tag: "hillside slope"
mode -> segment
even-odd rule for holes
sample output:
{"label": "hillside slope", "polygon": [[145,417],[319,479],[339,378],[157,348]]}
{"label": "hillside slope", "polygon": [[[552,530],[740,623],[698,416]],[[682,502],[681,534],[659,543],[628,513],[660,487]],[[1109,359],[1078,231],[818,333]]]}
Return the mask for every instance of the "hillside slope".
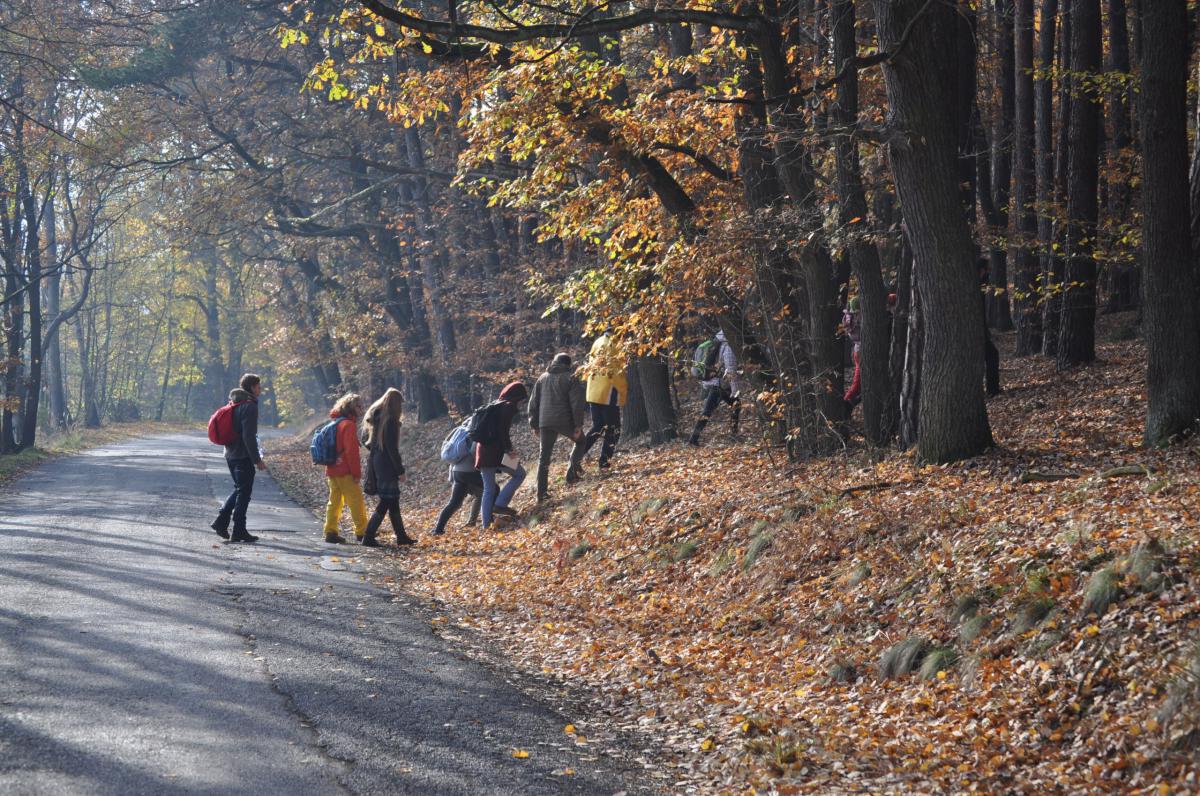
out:
{"label": "hillside slope", "polygon": [[[1145,393],[1138,342],[1103,342],[1098,365],[1062,375],[1043,359],[1004,362],[1005,393],[989,403],[997,449],[955,466],[917,467],[909,453],[872,454],[862,449],[797,465],[753,442],[722,441],[720,423],[711,427],[708,447],[625,448],[612,472],[568,490],[561,482],[567,447],[556,462],[554,503],[490,534],[464,528],[465,508],[440,539],[426,533],[448,491],[436,452],[447,425],[405,430],[404,453],[411,472],[404,517],[419,546],[373,557],[375,575],[397,589],[435,601],[444,608],[444,627],[471,627],[503,642],[518,666],[585,687],[610,725],[657,739],[645,760],[671,791],[724,792],[1184,792],[1199,788],[1195,747],[1200,730],[1200,550],[1197,445],[1147,452],[1138,443]],[[325,489],[300,440],[278,449],[271,467],[290,490],[317,507]],[[520,509],[533,504],[530,482],[515,501]],[[518,433],[527,461],[533,458],[532,436]]]}

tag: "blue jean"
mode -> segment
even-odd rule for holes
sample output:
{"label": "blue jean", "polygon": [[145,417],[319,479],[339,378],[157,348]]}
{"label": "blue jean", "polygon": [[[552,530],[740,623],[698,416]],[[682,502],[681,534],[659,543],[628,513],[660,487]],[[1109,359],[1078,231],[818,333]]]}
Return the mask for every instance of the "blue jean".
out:
{"label": "blue jean", "polygon": [[252,458],[243,458],[226,460],[234,485],[234,489],[219,512],[216,525],[227,529],[231,518],[234,530],[245,530],[247,509],[251,498],[256,471]]}
{"label": "blue jean", "polygon": [[[518,465],[515,469],[504,467],[489,467],[479,468],[483,481],[483,493],[481,501],[481,516],[483,528],[488,528],[492,522],[492,506],[507,507],[512,498],[526,476],[526,472],[522,466]],[[498,470],[508,473],[510,478],[503,488],[498,488],[496,474]]]}

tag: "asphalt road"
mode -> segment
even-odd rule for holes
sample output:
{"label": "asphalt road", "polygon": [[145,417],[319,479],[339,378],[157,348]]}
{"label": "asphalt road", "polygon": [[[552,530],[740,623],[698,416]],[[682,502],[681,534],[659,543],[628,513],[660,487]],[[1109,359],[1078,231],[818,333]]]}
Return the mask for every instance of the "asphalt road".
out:
{"label": "asphalt road", "polygon": [[180,434],[126,442],[50,463],[0,492],[0,794],[335,794],[610,794],[630,788],[631,774],[588,747],[576,747],[563,731],[568,719],[509,685],[499,673],[465,658],[432,633],[424,615],[365,582],[352,561],[330,562],[330,552],[353,558],[361,548],[322,546],[318,524],[260,472],[249,516],[250,529],[263,537],[256,546],[223,544],[207,526],[230,485],[224,461],[203,436]]}

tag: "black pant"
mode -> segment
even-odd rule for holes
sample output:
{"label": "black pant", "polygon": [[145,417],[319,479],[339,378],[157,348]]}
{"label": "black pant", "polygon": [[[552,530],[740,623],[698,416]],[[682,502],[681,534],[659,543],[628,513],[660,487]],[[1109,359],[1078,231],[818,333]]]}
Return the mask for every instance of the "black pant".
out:
{"label": "black pant", "polygon": [[612,458],[620,437],[621,423],[620,406],[592,403],[588,403],[593,426],[586,434],[585,452],[590,450],[595,443],[602,437],[604,441],[602,446],[599,461],[602,466]]}
{"label": "black pant", "polygon": [[247,457],[239,459],[226,459],[234,485],[234,489],[225,502],[219,513],[215,526],[227,529],[231,519],[235,531],[244,531],[246,527],[246,514],[251,497],[256,473],[256,469],[252,459]]}
{"label": "black pant", "polygon": [[389,516],[393,530],[397,538],[404,536],[404,528],[399,505],[399,497],[387,498],[380,497],[377,505],[367,524],[365,531],[365,536],[374,538],[380,527],[385,515]]}
{"label": "black pant", "polygon": [[454,472],[451,497],[440,513],[434,533],[439,534],[444,532],[445,527],[453,515],[457,512],[468,495],[473,495],[476,499],[472,514],[472,521],[478,516],[483,489],[482,479],[477,471],[472,472]]}
{"label": "black pant", "polygon": [[740,402],[738,398],[734,397],[729,387],[721,386],[707,388],[702,414],[705,419],[710,418],[721,402],[727,403],[731,408],[733,416],[732,424],[736,427],[738,415],[740,414]]}

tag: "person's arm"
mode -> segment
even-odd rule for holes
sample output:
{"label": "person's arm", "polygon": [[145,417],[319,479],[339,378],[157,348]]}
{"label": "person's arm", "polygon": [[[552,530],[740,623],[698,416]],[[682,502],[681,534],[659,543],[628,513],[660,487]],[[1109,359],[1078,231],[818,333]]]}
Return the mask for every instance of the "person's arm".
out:
{"label": "person's arm", "polygon": [[531,429],[536,433],[538,429],[538,425],[541,395],[543,381],[540,377],[535,383],[532,392],[528,405],[529,419]]}
{"label": "person's arm", "polygon": [[573,424],[575,431],[575,439],[580,436],[585,421],[586,413],[586,388],[582,382],[575,381],[570,392],[570,400],[572,411]]}
{"label": "person's arm", "polygon": [[396,420],[390,418],[385,425],[385,431],[383,443],[385,452],[389,459],[395,472],[399,475],[403,476],[405,472],[398,444],[399,431],[399,427]]}
{"label": "person's arm", "polygon": [[242,441],[253,463],[261,469],[265,467],[259,454],[257,437],[258,417],[258,408],[257,403],[250,401],[241,406],[242,415],[241,419]]}
{"label": "person's arm", "polygon": [[722,344],[720,352],[724,369],[730,380],[730,387],[734,394],[740,393],[741,388],[741,381],[738,375],[738,365],[736,357],[730,344],[727,342]]}
{"label": "person's arm", "polygon": [[501,437],[501,449],[506,453],[512,453],[515,449],[511,439],[511,427],[517,411],[517,406],[509,402],[505,402],[504,411],[500,419]]}

